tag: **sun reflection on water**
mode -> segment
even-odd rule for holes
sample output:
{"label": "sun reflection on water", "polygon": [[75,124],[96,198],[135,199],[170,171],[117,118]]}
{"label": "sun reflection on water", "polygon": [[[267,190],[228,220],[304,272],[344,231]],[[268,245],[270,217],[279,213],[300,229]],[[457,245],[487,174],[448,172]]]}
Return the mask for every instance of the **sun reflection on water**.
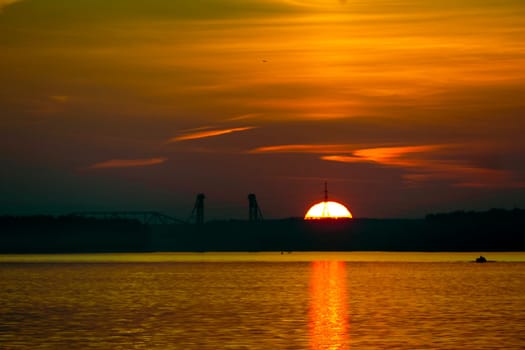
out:
{"label": "sun reflection on water", "polygon": [[349,349],[349,326],[346,279],[346,267],[345,262],[331,261],[314,261],[312,264],[312,270],[310,282],[309,332],[310,334],[310,349],[314,350],[323,349]]}

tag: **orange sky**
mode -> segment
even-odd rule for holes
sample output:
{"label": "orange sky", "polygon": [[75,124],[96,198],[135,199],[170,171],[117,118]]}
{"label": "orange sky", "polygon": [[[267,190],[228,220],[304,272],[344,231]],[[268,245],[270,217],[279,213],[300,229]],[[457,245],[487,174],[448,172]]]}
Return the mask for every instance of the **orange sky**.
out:
{"label": "orange sky", "polygon": [[437,3],[415,0],[283,0],[123,1],[0,0],[1,155],[7,170],[1,173],[0,213],[62,212],[98,209],[157,209],[184,219],[190,213],[196,193],[207,193],[207,218],[245,217],[247,193],[255,192],[266,217],[302,216],[309,205],[322,197],[323,183],[327,179],[333,198],[344,202],[356,217],[419,216],[435,211],[525,206],[525,99],[525,3],[520,0],[444,0]]}

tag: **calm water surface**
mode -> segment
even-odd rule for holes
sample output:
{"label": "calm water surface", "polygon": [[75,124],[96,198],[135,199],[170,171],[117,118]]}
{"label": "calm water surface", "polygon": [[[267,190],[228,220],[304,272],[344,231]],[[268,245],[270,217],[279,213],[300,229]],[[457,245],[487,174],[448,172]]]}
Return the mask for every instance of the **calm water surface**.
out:
{"label": "calm water surface", "polygon": [[369,349],[525,349],[525,253],[485,253],[497,263],[477,264],[468,262],[477,256],[471,253],[294,253],[216,254],[132,254],[0,256],[0,349]]}

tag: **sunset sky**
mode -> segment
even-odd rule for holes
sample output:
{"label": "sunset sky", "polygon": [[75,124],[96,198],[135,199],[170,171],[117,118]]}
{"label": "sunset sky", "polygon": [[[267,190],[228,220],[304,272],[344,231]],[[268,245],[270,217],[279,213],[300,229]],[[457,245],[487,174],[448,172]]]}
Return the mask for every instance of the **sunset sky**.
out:
{"label": "sunset sky", "polygon": [[525,207],[525,0],[251,0],[72,0],[0,0],[0,155],[3,164],[0,174],[0,214],[58,214],[84,210],[158,210],[185,220],[190,215],[197,193],[206,193],[206,219],[247,218],[247,193],[255,192],[264,216],[268,218],[303,216],[310,204],[323,199],[324,180],[328,181],[331,200],[342,201],[356,217],[419,217],[438,211]]}

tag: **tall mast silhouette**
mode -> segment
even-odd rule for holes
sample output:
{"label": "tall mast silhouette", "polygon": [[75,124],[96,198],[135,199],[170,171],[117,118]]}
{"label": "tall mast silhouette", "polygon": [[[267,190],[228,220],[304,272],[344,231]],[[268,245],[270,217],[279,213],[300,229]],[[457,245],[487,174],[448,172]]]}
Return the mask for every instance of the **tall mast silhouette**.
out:
{"label": "tall mast silhouette", "polygon": [[263,218],[262,213],[259,206],[257,202],[256,195],[252,193],[248,195],[249,205],[249,221],[255,222],[258,221]]}
{"label": "tall mast silhouette", "polygon": [[330,216],[328,205],[328,194],[327,185],[327,181],[325,181],[324,198],[323,207],[321,217],[325,217],[326,218]]}
{"label": "tall mast silhouette", "polygon": [[194,218],[196,224],[200,225],[204,223],[204,202],[205,196],[203,193],[199,193],[197,196],[195,204],[192,213],[190,217],[190,220]]}

